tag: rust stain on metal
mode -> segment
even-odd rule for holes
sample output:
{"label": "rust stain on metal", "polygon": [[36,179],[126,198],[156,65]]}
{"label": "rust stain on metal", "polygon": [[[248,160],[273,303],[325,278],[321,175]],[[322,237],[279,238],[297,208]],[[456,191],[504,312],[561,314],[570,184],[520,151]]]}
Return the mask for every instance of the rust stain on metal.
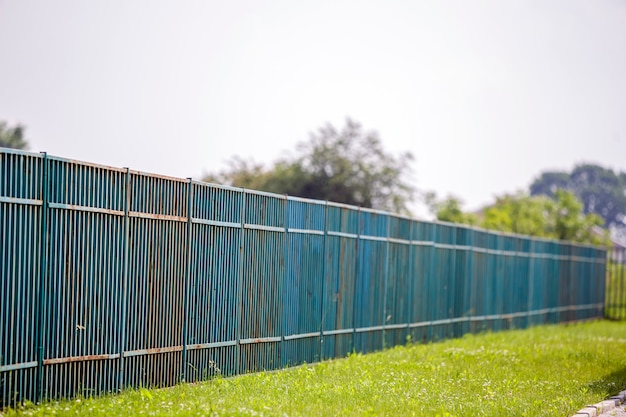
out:
{"label": "rust stain on metal", "polygon": [[124,357],[128,357],[146,355],[164,353],[166,353],[182,351],[182,346],[178,345],[180,346],[175,346],[158,348],[142,349],[124,352]]}
{"label": "rust stain on metal", "polygon": [[45,359],[43,362],[44,365],[49,365],[67,363],[81,362],[85,361],[104,360],[108,360],[115,359],[119,358],[119,354],[101,354],[99,355],[89,355],[69,357],[61,358],[57,358]]}
{"label": "rust stain on metal", "polygon": [[146,218],[148,219],[163,220],[172,221],[185,222],[189,221],[187,217],[162,214],[151,213],[147,213],[132,211],[128,213],[130,217]]}

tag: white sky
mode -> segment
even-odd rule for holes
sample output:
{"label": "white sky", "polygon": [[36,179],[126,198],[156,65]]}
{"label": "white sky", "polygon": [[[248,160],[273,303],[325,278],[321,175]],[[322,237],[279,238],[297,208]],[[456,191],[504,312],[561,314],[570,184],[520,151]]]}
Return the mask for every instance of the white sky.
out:
{"label": "white sky", "polygon": [[339,127],[348,116],[379,133],[388,151],[410,151],[416,156],[414,178],[419,189],[460,196],[471,210],[492,201],[494,196],[526,187],[545,169],[568,169],[583,160],[626,171],[626,0],[452,1],[361,1],[354,0],[312,1],[0,0],[0,119],[26,124],[31,149],[60,156],[176,176],[200,178],[204,172],[220,170],[234,154],[270,163],[328,121]]}

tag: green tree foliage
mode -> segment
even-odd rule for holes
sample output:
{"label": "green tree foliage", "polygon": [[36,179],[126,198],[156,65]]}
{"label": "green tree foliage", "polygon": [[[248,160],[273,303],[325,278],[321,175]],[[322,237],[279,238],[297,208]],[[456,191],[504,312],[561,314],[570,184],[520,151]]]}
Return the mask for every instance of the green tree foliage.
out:
{"label": "green tree foliage", "polygon": [[560,190],[556,190],[556,204],[553,212],[550,218],[552,223],[549,225],[554,230],[553,234],[557,239],[574,241],[579,242],[587,242],[599,244],[604,243],[602,238],[594,232],[595,228],[603,225],[604,221],[601,217],[593,213],[589,214],[584,214],[583,209],[583,203],[571,192]]}
{"label": "green tree foliage", "polygon": [[25,127],[19,124],[14,127],[10,128],[6,122],[0,120],[0,147],[10,148],[24,150],[28,149],[28,144],[24,137],[24,133]]}
{"label": "green tree foliage", "polygon": [[459,199],[449,198],[439,202],[431,198],[431,209],[436,215],[438,220],[479,226],[488,229],[512,233],[579,242],[598,244],[607,244],[607,232],[599,233],[604,220],[595,214],[584,214],[582,202],[571,192],[563,190],[556,190],[554,200],[545,196],[530,196],[523,193],[498,197],[494,205],[484,208],[480,214],[463,213]]}
{"label": "green tree foliage", "polygon": [[502,197],[498,197],[495,204],[485,209],[482,221],[481,226],[485,228],[520,234],[546,237],[552,234],[548,225],[549,220],[552,216],[554,209],[554,203],[549,199],[545,197],[531,197],[521,193],[514,195],[506,195]]}
{"label": "green tree foliage", "polygon": [[626,227],[626,173],[622,172],[617,175],[613,170],[590,164],[582,164],[575,167],[571,173],[565,172],[545,172],[530,185],[530,195],[545,195],[554,199],[558,189],[572,191],[583,203],[583,211],[587,214],[594,213],[602,217],[606,226],[621,228]]}
{"label": "green tree foliage", "polygon": [[430,192],[425,195],[425,200],[427,205],[431,211],[436,214],[437,220],[454,223],[459,223],[471,225],[478,225],[479,221],[477,215],[470,213],[464,213],[462,210],[462,202],[458,197],[450,196],[442,200],[437,200],[436,193]]}
{"label": "green tree foliage", "polygon": [[413,156],[407,152],[396,156],[384,150],[378,134],[373,131],[364,131],[360,124],[348,119],[341,131],[329,124],[312,134],[309,140],[298,145],[296,156],[288,157],[278,161],[267,169],[260,164],[245,161],[235,157],[226,171],[206,176],[206,181],[308,198],[333,201],[342,203],[403,213],[408,213],[407,204],[414,198],[415,188],[406,178],[410,173]]}

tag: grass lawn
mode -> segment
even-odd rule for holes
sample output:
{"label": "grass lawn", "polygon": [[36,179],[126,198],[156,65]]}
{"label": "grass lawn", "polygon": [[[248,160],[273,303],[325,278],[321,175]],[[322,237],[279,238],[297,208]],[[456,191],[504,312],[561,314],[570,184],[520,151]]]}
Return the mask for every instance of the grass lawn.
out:
{"label": "grass lawn", "polygon": [[540,326],[528,330],[472,335],[439,343],[398,347],[369,355],[352,355],[348,358],[288,369],[280,372],[250,374],[233,378],[221,378],[198,384],[190,384],[157,390],[140,389],[125,392],[120,395],[58,402],[4,411],[5,416],[23,415],[100,416],[202,416],[225,415],[268,416],[365,415],[418,416],[569,416],[586,404],[598,402],[623,389],[626,382],[626,323],[600,321],[566,326]]}

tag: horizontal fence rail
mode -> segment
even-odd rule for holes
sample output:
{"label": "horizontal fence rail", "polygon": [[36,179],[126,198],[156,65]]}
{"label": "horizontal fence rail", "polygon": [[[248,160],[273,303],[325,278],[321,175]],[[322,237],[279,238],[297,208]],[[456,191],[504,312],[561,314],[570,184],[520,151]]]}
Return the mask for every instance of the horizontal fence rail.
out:
{"label": "horizontal fence rail", "polygon": [[343,356],[353,351],[368,352],[411,341],[430,341],[488,329],[497,330],[602,317],[605,297],[606,253],[602,248],[495,233],[459,225],[419,221],[384,212],[333,203],[303,199],[150,174],[26,152],[0,149],[0,391],[2,405],[116,391],[124,387],[159,386],[287,366]]}

